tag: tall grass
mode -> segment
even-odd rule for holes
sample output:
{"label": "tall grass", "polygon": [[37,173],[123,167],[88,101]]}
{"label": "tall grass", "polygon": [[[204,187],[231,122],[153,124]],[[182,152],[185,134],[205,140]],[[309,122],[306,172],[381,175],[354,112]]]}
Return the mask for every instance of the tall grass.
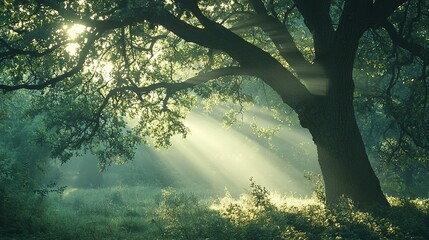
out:
{"label": "tall grass", "polygon": [[[94,189],[68,189],[61,195],[52,195],[47,199],[48,211],[38,218],[43,228],[38,233],[33,235],[32,239],[429,239],[429,199],[403,200],[388,198],[393,206],[390,210],[380,210],[374,209],[365,211],[357,208],[349,200],[344,199],[335,207],[328,207],[314,199],[296,198],[272,193],[252,181],[249,191],[235,198],[227,192],[222,196],[208,199],[188,192],[171,189],[163,189],[147,186],[137,186],[133,187],[123,186]],[[13,239],[20,239],[16,235]]]}

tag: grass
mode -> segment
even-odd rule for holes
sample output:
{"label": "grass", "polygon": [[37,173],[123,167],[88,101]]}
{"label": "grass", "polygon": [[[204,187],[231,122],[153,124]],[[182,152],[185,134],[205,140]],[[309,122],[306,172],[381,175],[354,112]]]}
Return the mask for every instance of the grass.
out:
{"label": "grass", "polygon": [[141,239],[138,235],[145,235],[151,227],[150,216],[156,207],[155,199],[160,195],[161,189],[146,187],[119,187],[92,189],[79,189],[66,191],[62,196],[52,196],[49,200],[51,205],[46,222],[49,223],[63,223],[59,225],[53,224],[48,235],[53,236],[53,239]]}
{"label": "grass", "polygon": [[118,187],[94,189],[69,189],[61,195],[51,195],[47,200],[48,207],[45,215],[37,217],[38,230],[30,236],[8,236],[12,239],[55,239],[429,239],[429,199],[404,200],[388,198],[393,207],[387,211],[376,210],[368,211],[359,210],[346,198],[336,207],[329,208],[314,199],[295,198],[271,193],[259,185],[252,183],[250,190],[235,199],[227,191],[224,196],[207,198],[208,192],[201,196],[184,191],[141,186],[131,187]]}

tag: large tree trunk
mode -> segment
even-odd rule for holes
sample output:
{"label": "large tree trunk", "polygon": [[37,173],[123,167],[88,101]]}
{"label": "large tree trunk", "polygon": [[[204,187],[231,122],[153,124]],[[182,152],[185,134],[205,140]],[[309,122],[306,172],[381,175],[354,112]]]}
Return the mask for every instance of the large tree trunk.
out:
{"label": "large tree trunk", "polygon": [[379,181],[371,167],[354,113],[353,101],[354,85],[352,74],[354,61],[359,39],[360,33],[356,33],[356,29],[344,29],[343,34],[337,34],[334,40],[334,45],[321,62],[325,70],[325,74],[328,84],[326,95],[322,99],[318,107],[320,113],[318,117],[313,119],[313,123],[308,126],[317,147],[318,158],[325,184],[326,200],[329,203],[337,201],[343,195],[350,197],[357,205],[365,206],[373,204],[377,204],[387,206],[389,205],[381,189]]}
{"label": "large tree trunk", "polygon": [[379,181],[374,172],[369,162],[359,130],[353,115],[340,112],[334,121],[333,117],[327,117],[321,127],[315,131],[310,131],[313,135],[315,143],[317,147],[318,159],[321,168],[325,186],[326,199],[327,203],[334,203],[342,196],[347,196],[360,206],[366,206],[376,204],[388,206],[388,203],[380,187]]}
{"label": "large tree trunk", "polygon": [[335,202],[343,195],[349,197],[356,203],[362,206],[377,204],[387,206],[389,205],[381,189],[379,181],[371,167],[354,113],[353,102],[353,83],[351,79],[351,75],[347,77],[347,69],[343,68],[338,64],[335,68],[335,72],[330,77],[331,85],[341,77],[342,83],[349,82],[350,86],[331,86],[326,96],[324,96],[318,106],[318,116],[311,119],[313,123],[308,125],[310,132],[317,147],[318,158],[325,184],[326,199],[327,203],[331,203]]}
{"label": "large tree trunk", "polygon": [[[336,60],[325,65],[325,79],[328,79],[329,87],[325,96],[312,96],[302,106],[298,105],[294,108],[298,114],[300,119],[301,125],[309,130],[317,147],[319,164],[321,168],[325,184],[326,199],[328,203],[334,203],[343,196],[349,197],[357,204],[361,206],[366,206],[376,204],[385,206],[389,205],[381,189],[379,181],[374,172],[370,164],[360,132],[355,118],[353,104],[353,95],[354,87],[351,73],[353,68],[353,64],[347,64],[345,60],[331,58]],[[270,68],[270,71],[263,71],[263,76],[269,79],[274,79],[282,76],[284,70],[280,69]],[[276,89],[285,102],[286,97],[283,97],[281,88],[273,84],[269,85]],[[349,59],[354,56],[348,56]]]}

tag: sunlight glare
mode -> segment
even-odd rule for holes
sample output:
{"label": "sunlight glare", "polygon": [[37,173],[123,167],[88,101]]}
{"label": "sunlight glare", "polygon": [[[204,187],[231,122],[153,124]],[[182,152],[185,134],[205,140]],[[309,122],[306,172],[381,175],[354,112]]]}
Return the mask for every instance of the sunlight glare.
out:
{"label": "sunlight glare", "polygon": [[78,49],[79,51],[80,45],[77,43],[68,43],[65,49],[68,54],[72,56],[76,56],[78,53]]}
{"label": "sunlight glare", "polygon": [[112,62],[108,61],[102,61],[100,64],[101,71],[100,72],[103,77],[103,80],[104,78],[106,82],[110,82],[112,79],[111,74],[114,68],[114,66]]}
{"label": "sunlight glare", "polygon": [[[63,28],[66,31],[67,39],[72,41],[76,40],[79,36],[87,30],[87,27],[81,24],[73,24],[70,28],[68,25],[64,25]],[[66,46],[65,51],[71,56],[76,56],[80,47],[80,44],[76,42],[69,42]]]}
{"label": "sunlight glare", "polygon": [[113,80],[112,75],[112,73],[114,69],[114,65],[112,62],[108,61],[101,59],[103,60],[96,60],[89,64],[84,67],[84,71],[90,73],[97,72],[98,76],[100,76],[103,81],[106,82],[110,82]]}
{"label": "sunlight glare", "polygon": [[80,36],[80,35],[86,31],[86,26],[85,26],[81,24],[74,24],[70,27],[66,26],[64,26],[64,30],[65,28],[69,40],[74,40]]}

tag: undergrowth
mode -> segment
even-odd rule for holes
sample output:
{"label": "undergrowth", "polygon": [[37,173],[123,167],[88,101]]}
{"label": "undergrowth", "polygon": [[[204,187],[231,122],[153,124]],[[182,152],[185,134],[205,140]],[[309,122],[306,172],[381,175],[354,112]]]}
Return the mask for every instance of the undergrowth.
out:
{"label": "undergrowth", "polygon": [[[389,197],[392,208],[388,210],[371,209],[367,210],[357,209],[349,199],[342,199],[339,204],[333,207],[328,207],[316,199],[292,198],[271,192],[251,180],[250,187],[247,193],[235,198],[226,190],[225,195],[214,200],[201,199],[198,195],[178,191],[170,188],[162,190],[148,187],[118,187],[106,189],[68,189],[60,196],[52,196],[48,199],[49,209],[43,216],[38,216],[39,223],[45,226],[41,231],[32,235],[30,239],[429,239],[429,199],[403,200]],[[2,237],[6,239],[20,239],[19,235]]]}

